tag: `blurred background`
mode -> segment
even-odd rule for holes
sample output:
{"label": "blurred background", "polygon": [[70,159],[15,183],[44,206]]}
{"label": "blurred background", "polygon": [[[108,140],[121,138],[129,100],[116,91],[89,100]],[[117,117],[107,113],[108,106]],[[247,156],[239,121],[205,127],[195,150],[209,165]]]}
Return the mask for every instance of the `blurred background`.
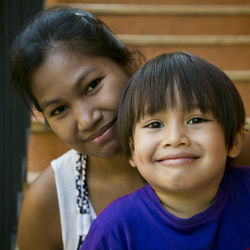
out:
{"label": "blurred background", "polygon": [[57,5],[67,5],[92,12],[108,25],[111,29],[128,47],[141,50],[148,59],[164,52],[183,50],[196,54],[206,59],[224,70],[236,85],[243,99],[247,115],[248,129],[250,122],[250,0],[106,0],[49,0],[45,1],[39,0],[5,0],[0,2],[1,34],[1,58],[0,121],[1,125],[0,134],[1,141],[0,156],[1,167],[0,172],[0,207],[1,211],[0,218],[0,249],[15,249],[16,225],[22,196],[32,181],[49,165],[50,161],[69,149],[61,142],[46,128],[42,116],[36,113],[36,117],[32,117],[19,99],[10,83],[8,59],[9,48],[13,39],[22,25],[37,12],[44,8],[48,8]]}

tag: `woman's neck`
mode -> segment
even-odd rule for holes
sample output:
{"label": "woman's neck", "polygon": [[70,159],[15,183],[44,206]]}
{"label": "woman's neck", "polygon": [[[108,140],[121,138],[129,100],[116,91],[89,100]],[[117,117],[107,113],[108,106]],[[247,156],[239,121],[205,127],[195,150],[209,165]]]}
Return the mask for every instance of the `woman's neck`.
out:
{"label": "woman's neck", "polygon": [[142,177],[138,173],[136,168],[131,167],[125,155],[121,154],[118,154],[113,157],[105,158],[89,157],[88,161],[87,172],[87,180],[89,191],[89,196],[92,203],[96,212],[98,213],[101,211],[110,203],[115,199],[132,192],[138,188],[142,187],[145,183]]}
{"label": "woman's neck", "polygon": [[87,171],[94,172],[106,172],[107,174],[107,171],[118,172],[129,171],[131,168],[131,166],[128,161],[126,157],[123,153],[118,153],[111,157],[100,157],[88,156],[88,160],[89,170]]}

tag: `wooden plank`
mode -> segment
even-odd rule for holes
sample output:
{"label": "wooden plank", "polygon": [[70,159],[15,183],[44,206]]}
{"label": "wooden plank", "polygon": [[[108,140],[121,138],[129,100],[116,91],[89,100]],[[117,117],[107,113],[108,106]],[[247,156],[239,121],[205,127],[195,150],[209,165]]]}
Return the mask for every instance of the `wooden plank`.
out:
{"label": "wooden plank", "polygon": [[131,34],[121,34],[117,36],[121,41],[127,45],[137,45],[141,46],[146,45],[155,46],[178,45],[176,46],[182,45],[189,46],[187,45],[196,46],[219,45],[221,46],[228,45],[250,45],[250,35],[147,35],[141,34],[143,35]]}
{"label": "wooden plank", "polygon": [[[77,3],[57,3],[62,5],[85,10],[94,13],[92,14],[111,15],[193,15],[216,15],[214,16],[223,15],[225,16],[230,15],[250,15],[250,5],[166,5],[156,5],[150,4],[146,5],[132,4],[99,4]],[[57,4],[54,3],[45,5],[48,8],[57,5]]]}

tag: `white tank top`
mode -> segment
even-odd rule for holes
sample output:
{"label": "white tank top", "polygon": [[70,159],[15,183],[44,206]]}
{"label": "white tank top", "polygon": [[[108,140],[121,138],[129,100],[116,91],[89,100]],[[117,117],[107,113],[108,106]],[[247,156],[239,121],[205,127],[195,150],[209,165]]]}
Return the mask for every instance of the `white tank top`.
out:
{"label": "white tank top", "polygon": [[83,197],[88,200],[89,209],[87,213],[80,213],[80,211],[77,202],[77,196],[78,192],[76,186],[77,173],[75,169],[77,162],[79,159],[79,154],[74,150],[70,150],[58,158],[52,161],[51,164],[55,174],[55,179],[58,199],[60,215],[63,246],[65,250],[75,250],[80,249],[80,246],[86,236],[87,233],[92,222],[96,217],[96,214],[91,203],[87,197]]}

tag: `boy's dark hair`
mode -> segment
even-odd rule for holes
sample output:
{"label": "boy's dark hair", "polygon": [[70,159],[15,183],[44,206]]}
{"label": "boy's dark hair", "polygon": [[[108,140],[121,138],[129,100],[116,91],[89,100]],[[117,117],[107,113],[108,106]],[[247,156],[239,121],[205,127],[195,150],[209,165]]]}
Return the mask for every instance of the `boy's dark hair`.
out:
{"label": "boy's dark hair", "polygon": [[[134,73],[138,68],[134,52],[129,51],[115,36],[103,22],[89,13],[81,10],[65,7],[56,7],[40,12],[26,27],[19,35],[13,44],[12,49],[11,59],[12,77],[26,103],[30,106],[30,100],[40,112],[41,110],[38,103],[31,91],[31,78],[32,74],[37,67],[42,64],[49,52],[56,46],[69,49],[75,52],[91,57],[105,57],[111,59],[123,67],[130,74]],[[138,59],[143,60],[142,54],[138,53]]]}
{"label": "boy's dark hair", "polygon": [[225,143],[228,149],[232,146],[233,141],[236,134],[244,126],[245,118],[245,110],[240,95],[232,82],[223,71],[205,60],[195,55],[185,52],[174,52],[176,53],[163,54],[153,59],[148,62],[132,76],[125,88],[122,95],[118,112],[117,133],[123,148],[127,156],[131,159],[131,150],[130,146],[133,145],[133,134],[136,123],[146,114],[153,114],[158,111],[163,109],[176,107],[177,102],[175,93],[177,89],[181,101],[183,111],[190,111],[197,106],[204,113],[211,111],[224,130],[225,139]]}

